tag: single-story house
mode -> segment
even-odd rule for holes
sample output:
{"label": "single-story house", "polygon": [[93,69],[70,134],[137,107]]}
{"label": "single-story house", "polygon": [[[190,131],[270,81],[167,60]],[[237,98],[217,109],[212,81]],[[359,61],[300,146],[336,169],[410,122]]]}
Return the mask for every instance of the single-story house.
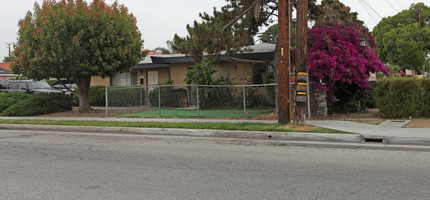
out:
{"label": "single-story house", "polygon": [[4,63],[0,63],[0,80],[6,80],[15,79],[18,75],[12,73],[11,70],[10,66],[12,62],[8,62]]}
{"label": "single-story house", "polygon": [[[102,79],[99,77],[93,77],[91,81],[92,86],[98,85],[111,86],[124,86],[143,85],[162,84],[170,81],[175,85],[185,84],[184,81],[186,72],[195,65],[193,57],[183,54],[166,54],[164,55],[151,53],[140,63],[136,66],[132,68],[130,72],[120,73],[111,78]],[[270,67],[270,62],[273,61],[276,44],[262,43],[247,47],[252,51],[240,54],[235,57],[231,57],[221,54],[216,60],[216,62],[213,66],[217,72],[213,75],[215,79],[223,77],[228,79],[233,84],[264,84]]]}

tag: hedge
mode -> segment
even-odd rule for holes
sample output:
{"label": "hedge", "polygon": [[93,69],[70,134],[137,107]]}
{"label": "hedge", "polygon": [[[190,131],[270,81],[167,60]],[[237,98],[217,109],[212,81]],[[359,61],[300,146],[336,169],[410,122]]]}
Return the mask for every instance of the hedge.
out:
{"label": "hedge", "polygon": [[25,99],[20,101],[6,109],[2,113],[3,116],[31,116],[65,111],[72,110],[72,98],[70,95],[58,94],[37,94],[29,97]]}
{"label": "hedge", "polygon": [[425,116],[430,117],[430,79],[428,78],[427,78],[422,81],[422,87],[424,91],[423,100],[422,99],[423,107],[423,116]]}
{"label": "hedge", "polygon": [[139,87],[109,87],[108,90],[108,105],[110,106],[127,107],[135,106],[139,106],[144,103],[145,94],[143,88]]}
{"label": "hedge", "polygon": [[0,113],[1,113],[6,109],[11,106],[22,100],[29,98],[32,95],[30,95],[26,93],[18,92],[16,93],[0,93]]}
{"label": "hedge", "polygon": [[376,86],[375,93],[376,91],[376,103],[382,117],[389,118],[397,118],[420,117],[430,116],[429,108],[430,94],[430,80],[422,80],[414,78],[406,77],[408,78],[387,78],[379,80]]}
{"label": "hedge", "polygon": [[[160,87],[160,96],[161,106],[165,106],[170,107],[172,104],[172,98],[173,88],[169,86],[163,86],[165,87]],[[157,87],[150,90],[149,95],[149,99],[150,105],[154,107],[158,107],[159,106],[159,102],[158,87]]]}
{"label": "hedge", "polygon": [[[145,94],[143,88],[139,87],[125,87],[113,86],[108,88],[108,105],[111,106],[125,107],[130,106],[140,106],[140,102],[144,103]],[[105,86],[90,86],[90,98],[89,100],[90,106],[106,106],[106,91]],[[79,100],[76,96],[74,101],[79,102]],[[75,88],[75,92],[79,92],[78,88]],[[142,101],[140,98],[142,97]],[[142,91],[142,95],[141,94]]]}

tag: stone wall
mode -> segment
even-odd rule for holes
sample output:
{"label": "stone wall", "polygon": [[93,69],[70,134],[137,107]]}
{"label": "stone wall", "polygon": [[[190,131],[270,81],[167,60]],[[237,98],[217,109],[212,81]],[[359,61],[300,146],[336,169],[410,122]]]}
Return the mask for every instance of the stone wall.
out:
{"label": "stone wall", "polygon": [[327,103],[327,94],[325,90],[321,91],[319,90],[315,90],[314,93],[315,97],[316,109],[316,113],[315,113],[317,117],[327,117],[328,112]]}

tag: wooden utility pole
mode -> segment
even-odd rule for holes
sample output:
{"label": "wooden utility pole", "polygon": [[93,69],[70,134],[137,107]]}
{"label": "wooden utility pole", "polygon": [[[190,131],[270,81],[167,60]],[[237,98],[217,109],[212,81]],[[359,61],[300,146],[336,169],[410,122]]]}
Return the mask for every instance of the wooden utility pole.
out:
{"label": "wooden utility pole", "polygon": [[8,47],[8,59],[11,59],[11,44],[13,43],[7,43]]}
{"label": "wooden utility pole", "polygon": [[297,95],[296,93],[295,121],[296,125],[302,126],[306,125],[306,113],[307,109],[306,98],[307,92],[304,92],[302,88],[306,87],[306,80],[303,80],[305,76],[307,80],[307,45],[308,23],[308,0],[297,0],[297,15],[296,38],[296,87]]}
{"label": "wooden utility pole", "polygon": [[279,0],[278,3],[278,123],[283,124],[290,123],[290,119],[289,98],[290,92],[289,87],[290,83],[289,79],[290,57],[290,20],[289,18],[290,6],[289,0]]}

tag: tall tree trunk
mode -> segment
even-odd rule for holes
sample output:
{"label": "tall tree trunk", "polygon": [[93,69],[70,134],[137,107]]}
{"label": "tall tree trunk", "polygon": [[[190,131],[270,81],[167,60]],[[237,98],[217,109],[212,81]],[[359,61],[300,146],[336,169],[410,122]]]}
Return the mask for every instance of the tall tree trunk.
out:
{"label": "tall tree trunk", "polygon": [[79,99],[79,110],[82,111],[86,111],[90,110],[89,98],[90,96],[90,85],[91,79],[92,78],[88,77],[75,81],[75,82],[79,89],[78,97]]}

